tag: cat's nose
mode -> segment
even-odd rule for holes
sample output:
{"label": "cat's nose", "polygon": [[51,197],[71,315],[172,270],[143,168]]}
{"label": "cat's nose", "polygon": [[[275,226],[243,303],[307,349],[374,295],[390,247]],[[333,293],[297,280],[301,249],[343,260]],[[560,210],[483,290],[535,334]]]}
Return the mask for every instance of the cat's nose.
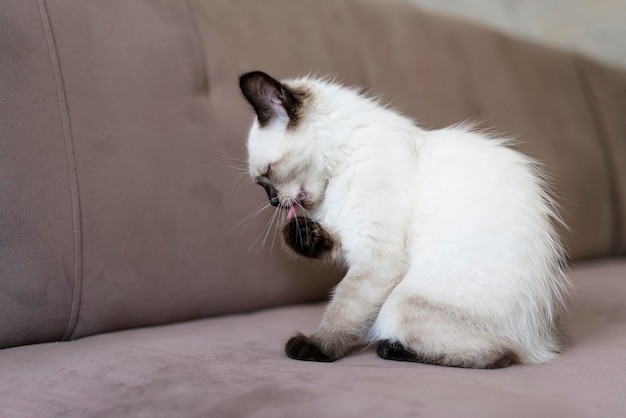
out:
{"label": "cat's nose", "polygon": [[278,197],[276,191],[272,185],[266,182],[262,181],[258,181],[257,184],[261,185],[265,190],[267,194],[270,204],[275,207],[279,205],[279,202]]}

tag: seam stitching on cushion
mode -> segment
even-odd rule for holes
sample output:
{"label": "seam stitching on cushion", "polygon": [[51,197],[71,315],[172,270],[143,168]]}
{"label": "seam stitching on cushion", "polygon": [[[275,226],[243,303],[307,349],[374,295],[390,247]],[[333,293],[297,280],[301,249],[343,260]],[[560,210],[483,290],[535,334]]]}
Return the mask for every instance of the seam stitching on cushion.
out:
{"label": "seam stitching on cushion", "polygon": [[195,35],[196,35],[199,52],[199,54],[202,60],[203,82],[202,87],[202,91],[207,95],[209,94],[210,84],[208,67],[208,63],[206,51],[201,32],[200,32],[198,23],[197,19],[195,15],[195,9],[191,1],[191,0],[186,1],[187,8]]}
{"label": "seam stitching on cushion", "polygon": [[56,88],[58,109],[63,131],[71,202],[73,237],[74,274],[72,300],[67,324],[62,340],[71,339],[75,329],[79,313],[82,291],[82,230],[77,167],[68,105],[61,67],[47,7],[46,0],[38,0],[38,6],[42,25],[44,33]]}
{"label": "seam stitching on cushion", "polygon": [[623,226],[621,223],[619,199],[619,186],[617,182],[617,170],[611,155],[611,146],[608,138],[608,134],[601,120],[600,113],[597,109],[598,102],[589,83],[580,66],[580,58],[574,57],[573,61],[575,70],[581,87],[582,93],[585,98],[593,123],[599,141],[601,152],[605,161],[605,170],[609,187],[611,212],[611,225],[612,225],[610,249],[612,255],[617,255],[620,244],[621,230]]}

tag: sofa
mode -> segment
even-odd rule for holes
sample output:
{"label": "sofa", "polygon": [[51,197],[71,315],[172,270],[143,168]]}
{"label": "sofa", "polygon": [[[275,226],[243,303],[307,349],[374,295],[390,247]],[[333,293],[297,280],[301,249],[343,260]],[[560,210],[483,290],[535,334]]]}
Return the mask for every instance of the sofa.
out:
{"label": "sofa", "polygon": [[[626,73],[581,55],[519,40],[477,25],[421,11],[403,3],[371,0],[109,0],[4,0],[0,10],[0,417],[568,417],[626,417]],[[429,129],[470,120],[482,128],[515,138],[515,147],[541,161],[550,175],[566,226],[559,229],[569,255],[569,310],[563,319],[564,351],[551,363],[491,370],[470,370],[382,360],[367,346],[332,364],[288,360],[283,345],[295,332],[311,333],[319,323],[330,289],[342,278],[342,269],[297,258],[285,251],[269,220],[275,208],[268,208],[264,191],[247,178],[245,139],[254,114],[238,91],[238,75],[260,69],[279,78],[305,74],[329,75],[346,84],[360,86]]]}

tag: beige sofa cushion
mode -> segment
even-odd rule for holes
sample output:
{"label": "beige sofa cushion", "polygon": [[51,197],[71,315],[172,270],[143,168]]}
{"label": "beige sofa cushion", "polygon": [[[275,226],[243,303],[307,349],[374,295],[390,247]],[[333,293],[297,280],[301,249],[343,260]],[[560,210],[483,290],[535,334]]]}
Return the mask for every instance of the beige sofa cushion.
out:
{"label": "beige sofa cushion", "polygon": [[571,275],[577,295],[586,295],[575,306],[565,322],[570,341],[563,354],[551,363],[533,366],[516,366],[495,370],[472,370],[381,360],[373,348],[357,352],[334,363],[316,363],[291,360],[283,354],[283,344],[297,329],[307,333],[315,329],[322,314],[323,305],[302,305],[157,327],[99,335],[71,342],[0,350],[0,411],[11,417],[136,417],[320,417],[478,417],[485,418],[622,417],[626,408],[626,304],[625,261],[610,260],[576,266]]}

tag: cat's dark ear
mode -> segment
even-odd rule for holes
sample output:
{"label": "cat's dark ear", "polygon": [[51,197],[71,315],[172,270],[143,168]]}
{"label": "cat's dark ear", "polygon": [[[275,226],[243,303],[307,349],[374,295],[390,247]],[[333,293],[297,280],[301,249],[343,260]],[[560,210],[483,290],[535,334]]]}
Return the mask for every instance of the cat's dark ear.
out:
{"label": "cat's dark ear", "polygon": [[254,71],[242,75],[239,80],[241,92],[253,107],[256,113],[259,122],[261,126],[265,126],[272,121],[278,119],[289,125],[294,125],[297,117],[297,111],[301,104],[299,100],[293,92],[287,87],[265,73],[258,71]]}

